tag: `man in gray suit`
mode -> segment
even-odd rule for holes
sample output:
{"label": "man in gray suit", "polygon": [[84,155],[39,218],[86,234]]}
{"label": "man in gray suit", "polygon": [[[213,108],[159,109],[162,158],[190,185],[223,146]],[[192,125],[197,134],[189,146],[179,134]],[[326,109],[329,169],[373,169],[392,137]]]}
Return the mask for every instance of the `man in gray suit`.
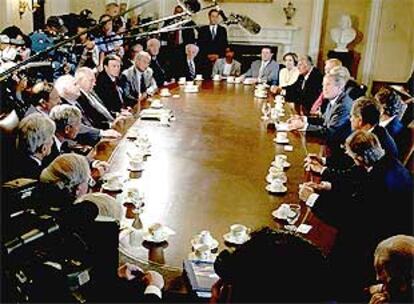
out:
{"label": "man in gray suit", "polygon": [[231,76],[235,76],[238,77],[241,73],[241,63],[236,60],[234,60],[234,50],[229,45],[225,50],[225,57],[223,58],[218,59],[215,63],[213,68],[212,77],[214,77],[214,75],[219,75],[223,77]]}
{"label": "man in gray suit", "polygon": [[261,60],[257,60],[252,63],[250,68],[245,74],[240,77],[242,77],[242,81],[246,78],[255,78],[257,82],[264,82],[270,85],[277,85],[279,82],[279,65],[276,61],[272,59],[273,54],[270,47],[267,46],[262,48],[261,53]]}
{"label": "man in gray suit", "polygon": [[123,90],[125,103],[130,106],[135,106],[139,102],[154,94],[157,90],[157,85],[155,80],[153,76],[153,70],[149,66],[151,60],[151,56],[146,51],[140,51],[136,56],[134,60],[135,64],[123,72],[121,76],[121,85]]}

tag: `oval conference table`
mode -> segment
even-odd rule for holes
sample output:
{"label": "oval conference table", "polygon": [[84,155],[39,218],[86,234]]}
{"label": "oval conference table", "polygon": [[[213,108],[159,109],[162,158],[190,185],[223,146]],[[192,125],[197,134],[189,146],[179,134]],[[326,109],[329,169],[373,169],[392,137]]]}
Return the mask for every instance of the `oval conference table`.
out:
{"label": "oval conference table", "polygon": [[[177,279],[181,275],[183,262],[192,250],[191,241],[196,234],[203,230],[209,230],[215,239],[219,240],[219,251],[231,246],[223,241],[223,235],[229,231],[230,224],[240,223],[254,230],[266,226],[282,229],[286,222],[275,219],[271,213],[283,203],[301,203],[301,214],[296,226],[302,223],[312,225],[312,229],[304,236],[327,253],[334,242],[336,231],[318,219],[298,198],[298,185],[305,181],[303,162],[306,153],[319,152],[321,146],[305,136],[303,132],[289,132],[288,137],[293,148],[293,152],[285,152],[282,145],[274,143],[275,130],[261,120],[263,99],[254,99],[254,86],[221,82],[204,81],[200,86],[199,93],[184,93],[183,88],[173,87],[170,92],[180,96],[161,98],[164,107],[172,110],[176,119],[167,127],[161,125],[159,121],[137,119],[132,127],[149,136],[152,155],[146,159],[144,170],[139,178],[130,178],[128,153],[134,145],[133,141],[124,136],[113,150],[109,148],[97,149],[97,158],[109,160],[111,173],[122,175],[126,178],[125,188],[137,188],[145,197],[145,205],[139,217],[144,229],[154,223],[160,223],[174,230],[175,234],[168,238],[168,243],[152,244],[138,240],[132,247],[130,239],[133,230],[129,227],[120,230],[120,262],[129,262],[160,271],[166,279],[166,291],[184,290]],[[286,170],[288,192],[277,196],[266,191],[265,178],[275,154],[286,154],[291,167]],[[133,221],[125,219],[123,225],[131,226]],[[285,105],[287,115],[291,107]],[[122,204],[122,194],[117,197]],[[147,101],[142,107],[148,106]]]}

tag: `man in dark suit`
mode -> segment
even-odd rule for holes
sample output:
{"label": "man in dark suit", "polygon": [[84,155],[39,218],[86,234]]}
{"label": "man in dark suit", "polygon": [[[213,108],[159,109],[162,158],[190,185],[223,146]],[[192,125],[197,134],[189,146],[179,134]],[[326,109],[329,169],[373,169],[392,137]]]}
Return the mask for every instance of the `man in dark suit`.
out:
{"label": "man in dark suit", "polygon": [[[175,74],[174,72],[177,65],[177,58],[181,58],[187,44],[195,44],[196,42],[195,30],[196,24],[192,21],[191,21],[184,24],[185,29],[173,31],[166,33],[162,33],[160,38],[162,47],[162,56],[167,65],[170,67],[170,76],[174,78]],[[183,8],[179,5],[174,7],[173,15],[177,15],[183,13]],[[169,20],[164,23],[163,27],[168,26],[178,21],[177,19],[173,20]]]}
{"label": "man in dark suit", "polygon": [[3,172],[7,177],[3,177],[3,180],[8,180],[21,177],[28,178],[38,179],[44,166],[43,160],[50,154],[53,143],[53,135],[55,131],[55,125],[53,121],[45,115],[40,113],[34,113],[23,118],[18,127],[17,134],[17,152],[10,163],[11,164],[10,168],[6,168]]}
{"label": "man in dark suit", "polygon": [[55,158],[63,153],[67,153],[71,152],[69,147],[69,143],[76,142],[76,138],[80,130],[81,126],[81,121],[82,115],[80,111],[77,107],[68,105],[59,105],[53,108],[49,116],[54,122],[56,126],[56,130],[53,139],[53,144],[51,149],[51,153],[44,159],[45,166],[48,166]]}
{"label": "man in dark suit", "polygon": [[185,48],[185,56],[181,56],[179,61],[180,65],[176,68],[176,78],[185,77],[189,81],[195,79],[196,75],[200,73],[201,70],[199,61],[198,59],[199,47],[193,44],[188,44]]}
{"label": "man in dark suit", "polygon": [[317,68],[313,66],[312,59],[308,56],[301,56],[298,61],[298,68],[300,74],[296,82],[291,85],[287,86],[283,89],[279,87],[273,87],[271,91],[277,94],[280,93],[285,96],[287,101],[294,103],[296,111],[300,114],[308,115],[314,102],[319,96],[321,92],[322,86],[322,81],[323,77],[321,73]]}
{"label": "man in dark suit", "polygon": [[212,73],[212,69],[214,64],[219,57],[224,57],[225,53],[225,49],[228,44],[227,33],[226,28],[218,24],[220,16],[218,9],[213,9],[209,11],[209,25],[203,26],[199,29],[198,34],[198,46],[200,47],[201,57],[205,66],[205,71],[202,75],[206,78],[210,78]]}
{"label": "man in dark suit", "polygon": [[151,67],[154,73],[154,78],[156,82],[158,87],[161,87],[169,84],[170,79],[169,74],[168,67],[165,61],[161,58],[160,54],[160,50],[161,44],[159,40],[155,38],[147,40],[147,50],[151,57],[150,67]]}
{"label": "man in dark suit", "polygon": [[371,132],[357,130],[346,141],[346,153],[351,156],[356,166],[361,169],[360,174],[356,176],[355,186],[349,191],[342,191],[339,183],[331,184],[328,190],[325,186],[316,193],[318,186],[314,183],[308,183],[300,190],[299,197],[309,205],[313,206],[312,210],[323,220],[337,227],[338,233],[336,242],[329,256],[333,269],[333,273],[337,275],[335,284],[337,295],[336,300],[348,302],[361,302],[363,295],[363,290],[375,277],[372,271],[372,253],[378,241],[395,234],[407,234],[412,233],[412,203],[413,197],[412,186],[413,180],[409,173],[396,158],[386,153],[381,146],[377,137]]}
{"label": "man in dark suit", "polygon": [[120,73],[121,61],[119,57],[115,56],[106,56],[103,62],[104,70],[98,74],[96,81],[95,91],[106,107],[111,113],[115,117],[117,113],[121,113],[121,109],[125,107],[123,98],[122,93],[122,89],[119,83],[119,77]]}
{"label": "man in dark suit", "polygon": [[[398,149],[392,137],[388,134],[387,130],[379,125],[380,109],[380,105],[375,99],[366,97],[361,97],[354,102],[350,114],[350,121],[349,126],[350,132],[361,130],[375,134],[386,154],[397,159],[398,156]],[[341,180],[342,184],[342,188],[345,188],[344,181],[348,181],[347,187],[354,183],[353,179],[359,175],[361,171],[355,171],[356,166],[352,166],[353,162],[350,163],[350,158],[342,148],[337,147],[334,151],[334,155],[326,159],[326,163],[323,167],[321,158],[318,160],[315,158],[307,160],[306,166],[315,173],[321,174],[322,180],[329,181]],[[337,140],[338,144],[342,145],[345,142]]]}
{"label": "man in dark suit", "polygon": [[82,67],[77,70],[75,76],[76,82],[80,89],[80,96],[77,100],[83,109],[85,113],[88,117],[94,127],[101,129],[121,129],[124,123],[125,117],[122,115],[120,115],[115,118],[112,115],[104,105],[97,94],[93,90],[96,81],[94,72],[90,68]]}
{"label": "man in dark suit", "polygon": [[[180,49],[180,52],[184,50],[185,45],[192,44],[196,42],[195,35],[195,30],[192,28],[187,28],[182,30],[173,31],[166,33],[161,34],[161,41],[166,42],[166,50],[170,51]],[[174,15],[177,15],[183,13],[183,9],[180,5],[174,6]],[[186,27],[191,27],[196,25],[192,20],[184,25]],[[164,27],[172,24],[178,20],[173,20],[171,21],[166,21],[163,26]]]}
{"label": "man in dark suit", "polygon": [[76,139],[80,144],[94,145],[103,137],[118,137],[121,135],[114,130],[110,129],[104,130],[94,127],[93,121],[91,119],[87,114],[84,109],[77,100],[81,94],[80,89],[76,83],[76,81],[74,77],[70,75],[63,75],[56,80],[54,86],[58,93],[61,98],[62,104],[67,104],[75,106],[81,111],[82,115],[82,122],[80,130],[78,135]]}

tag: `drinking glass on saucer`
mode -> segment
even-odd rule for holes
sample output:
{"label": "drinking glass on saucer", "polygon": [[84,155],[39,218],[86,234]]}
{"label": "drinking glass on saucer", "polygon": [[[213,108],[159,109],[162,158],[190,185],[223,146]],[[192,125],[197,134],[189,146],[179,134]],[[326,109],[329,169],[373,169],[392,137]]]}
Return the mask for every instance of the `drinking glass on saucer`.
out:
{"label": "drinking glass on saucer", "polygon": [[299,219],[300,215],[301,206],[298,204],[289,204],[289,209],[286,214],[286,219],[289,225],[285,225],[284,228],[290,231],[296,231],[297,227],[294,225],[297,221]]}

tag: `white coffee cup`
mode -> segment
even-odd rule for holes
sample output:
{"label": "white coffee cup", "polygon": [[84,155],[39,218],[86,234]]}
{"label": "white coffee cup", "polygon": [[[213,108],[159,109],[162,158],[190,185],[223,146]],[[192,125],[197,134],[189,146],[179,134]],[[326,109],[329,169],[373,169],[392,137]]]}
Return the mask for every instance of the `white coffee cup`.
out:
{"label": "white coffee cup", "polygon": [[107,180],[107,185],[112,188],[121,188],[122,186],[121,176],[115,175],[114,176],[110,176]]}
{"label": "white coffee cup", "polygon": [[287,138],[287,133],[285,132],[277,132],[276,139],[277,137],[277,140],[281,141],[285,141]]}
{"label": "white coffee cup", "polygon": [[231,83],[236,82],[236,80],[234,76],[228,76],[227,78],[227,82]]}
{"label": "white coffee cup", "polygon": [[157,241],[163,240],[164,236],[164,230],[162,225],[158,223],[156,223],[152,225],[148,228],[148,230],[154,240]]}
{"label": "white coffee cup", "polygon": [[155,99],[151,102],[151,106],[154,107],[160,107],[162,104],[160,100],[159,99]]}
{"label": "white coffee cup", "polygon": [[192,87],[194,85],[194,81],[186,81],[186,86],[188,87]]}
{"label": "white coffee cup", "polygon": [[236,239],[238,239],[242,238],[247,234],[248,230],[249,229],[245,226],[241,224],[234,224],[230,226],[230,228],[231,236]]}
{"label": "white coffee cup", "polygon": [[[237,84],[241,83],[241,77],[236,77],[235,79],[234,77],[234,82]],[[230,79],[228,78],[233,76],[230,76],[226,79]]]}
{"label": "white coffee cup", "polygon": [[199,240],[200,244],[204,244],[210,246],[214,240],[210,232],[206,230],[199,232]]}
{"label": "white coffee cup", "polygon": [[133,170],[142,170],[143,165],[143,161],[141,160],[131,159],[129,165],[130,163],[130,169]]}
{"label": "white coffee cup", "polygon": [[[282,171],[277,171],[279,172],[271,172],[269,173],[272,181],[272,184],[275,180],[281,183],[283,183],[287,182],[287,178],[286,174]],[[276,169],[275,167],[274,169]]]}
{"label": "white coffee cup", "polygon": [[282,111],[283,109],[283,104],[279,103],[276,103],[275,105],[275,109],[278,111]]}
{"label": "white coffee cup", "polygon": [[179,84],[184,85],[182,84],[186,84],[186,77],[180,77],[179,80]]}
{"label": "white coffee cup", "polygon": [[284,96],[281,95],[277,95],[275,98],[275,102],[278,103],[282,103],[282,105],[285,99],[284,100]]}
{"label": "white coffee cup", "polygon": [[162,88],[160,92],[160,95],[163,96],[169,95],[170,93],[168,88]]}
{"label": "white coffee cup", "polygon": [[221,79],[221,78],[220,74],[216,74],[213,76],[213,80],[216,81],[220,81]]}
{"label": "white coffee cup", "polygon": [[160,123],[163,125],[168,125],[169,123],[169,115],[166,113],[165,113],[161,115],[160,118]]}
{"label": "white coffee cup", "polygon": [[195,256],[200,259],[205,260],[209,258],[211,253],[211,251],[208,245],[204,244],[197,246],[197,248],[195,250]]}
{"label": "white coffee cup", "polygon": [[140,198],[140,194],[138,189],[136,188],[131,188],[127,189],[127,200],[129,200],[133,202],[134,202]]}
{"label": "white coffee cup", "polygon": [[270,185],[270,188],[271,186],[272,190],[276,191],[280,191],[284,190],[284,187],[283,183],[281,183],[278,179],[275,179],[275,181],[274,179]]}
{"label": "white coffee cup", "polygon": [[281,167],[283,168],[285,163],[287,159],[287,156],[282,154],[279,154],[275,156],[275,163],[276,167]]}
{"label": "white coffee cup", "polygon": [[198,80],[203,80],[203,78],[202,74],[197,74],[195,79]]}

